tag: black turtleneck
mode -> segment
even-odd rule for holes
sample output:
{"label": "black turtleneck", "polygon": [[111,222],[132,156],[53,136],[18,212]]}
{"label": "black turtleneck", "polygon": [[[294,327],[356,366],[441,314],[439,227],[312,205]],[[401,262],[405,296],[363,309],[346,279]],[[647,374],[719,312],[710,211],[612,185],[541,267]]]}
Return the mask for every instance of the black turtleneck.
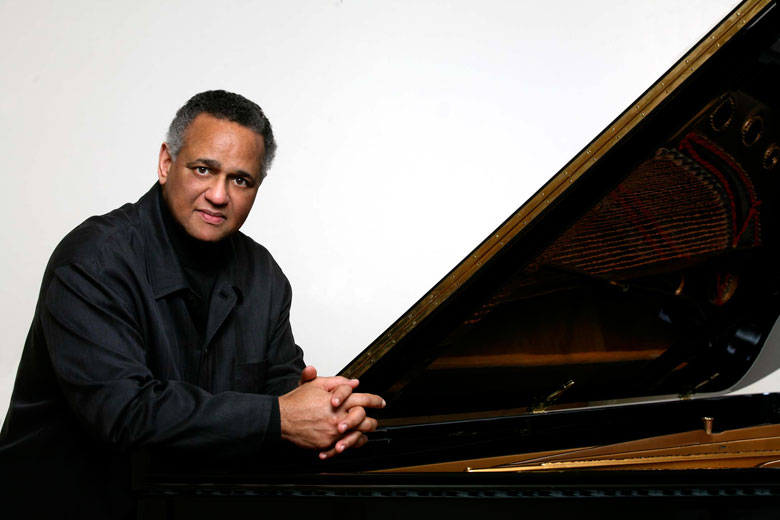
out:
{"label": "black turtleneck", "polygon": [[160,189],[159,201],[165,229],[191,289],[192,294],[186,298],[187,306],[194,325],[202,338],[205,334],[207,324],[212,291],[217,279],[218,274],[227,260],[228,249],[229,245],[227,239],[219,242],[205,242],[192,237],[186,231],[173,217]]}

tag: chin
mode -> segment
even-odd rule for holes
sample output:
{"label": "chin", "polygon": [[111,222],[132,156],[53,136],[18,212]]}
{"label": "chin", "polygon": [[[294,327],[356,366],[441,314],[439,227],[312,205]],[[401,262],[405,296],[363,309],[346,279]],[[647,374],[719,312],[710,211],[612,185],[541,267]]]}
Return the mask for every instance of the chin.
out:
{"label": "chin", "polygon": [[195,238],[201,241],[206,242],[210,242],[215,243],[220,241],[227,237],[226,235],[218,234],[220,235],[210,234],[202,234],[200,235],[196,235]]}
{"label": "chin", "polygon": [[190,230],[188,229],[187,231],[189,235],[197,240],[205,242],[218,242],[226,238],[227,234],[219,232],[214,232],[214,230],[197,228]]}

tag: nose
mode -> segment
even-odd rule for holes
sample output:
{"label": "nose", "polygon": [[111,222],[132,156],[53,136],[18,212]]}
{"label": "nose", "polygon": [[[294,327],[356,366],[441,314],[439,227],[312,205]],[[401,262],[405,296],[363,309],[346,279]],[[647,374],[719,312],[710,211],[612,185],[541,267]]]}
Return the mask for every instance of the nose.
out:
{"label": "nose", "polygon": [[229,200],[228,192],[226,182],[219,178],[215,178],[209,187],[205,194],[206,199],[212,204],[216,206],[223,206],[227,204]]}

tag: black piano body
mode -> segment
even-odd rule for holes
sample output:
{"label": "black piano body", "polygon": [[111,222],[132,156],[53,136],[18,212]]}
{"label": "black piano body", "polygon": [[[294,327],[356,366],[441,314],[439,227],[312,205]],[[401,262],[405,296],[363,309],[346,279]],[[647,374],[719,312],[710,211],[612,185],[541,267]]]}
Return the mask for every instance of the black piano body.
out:
{"label": "black piano body", "polygon": [[745,394],[743,390],[780,367],[780,200],[780,8],[774,0],[746,0],[409,310],[341,372],[361,379],[361,389],[381,394],[389,403],[366,447],[323,464],[306,454],[289,452],[261,461],[242,461],[214,467],[191,467],[183,459],[146,453],[138,455],[134,477],[141,518],[199,518],[238,513],[390,518],[441,515],[457,517],[571,513],[587,517],[629,514],[641,518],[662,514],[689,518],[764,517],[780,509],[780,393]]}

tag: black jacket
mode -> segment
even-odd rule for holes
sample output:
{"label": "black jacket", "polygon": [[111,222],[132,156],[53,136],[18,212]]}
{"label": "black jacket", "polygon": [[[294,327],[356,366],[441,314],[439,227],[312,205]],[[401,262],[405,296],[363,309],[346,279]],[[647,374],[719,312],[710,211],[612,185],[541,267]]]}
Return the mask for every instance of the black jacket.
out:
{"label": "black jacket", "polygon": [[278,396],[296,386],[303,363],[301,350],[295,345],[289,322],[291,286],[266,249],[239,232],[230,237],[225,267],[219,271],[210,301],[207,324],[198,333],[186,305],[192,293],[164,226],[158,184],[142,198],[103,216],[92,217],[66,236],[53,253],[45,272],[35,314],[23,352],[8,414],[0,438],[0,491],[6,511],[14,511],[7,503],[54,496],[58,499],[29,504],[69,516],[115,517],[129,513],[129,453],[141,447],[172,449],[213,457],[256,454],[279,438]]}

